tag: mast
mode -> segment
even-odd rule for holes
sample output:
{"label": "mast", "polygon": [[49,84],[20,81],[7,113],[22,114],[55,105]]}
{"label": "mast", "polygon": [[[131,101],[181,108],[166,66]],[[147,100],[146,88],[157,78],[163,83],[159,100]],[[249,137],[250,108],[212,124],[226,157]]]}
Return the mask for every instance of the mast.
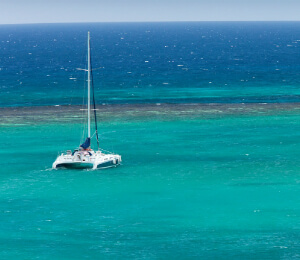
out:
{"label": "mast", "polygon": [[90,33],[88,30],[88,138],[92,137],[91,136],[90,127],[90,86],[91,78],[90,80],[91,69],[90,62],[91,64],[90,59]]}

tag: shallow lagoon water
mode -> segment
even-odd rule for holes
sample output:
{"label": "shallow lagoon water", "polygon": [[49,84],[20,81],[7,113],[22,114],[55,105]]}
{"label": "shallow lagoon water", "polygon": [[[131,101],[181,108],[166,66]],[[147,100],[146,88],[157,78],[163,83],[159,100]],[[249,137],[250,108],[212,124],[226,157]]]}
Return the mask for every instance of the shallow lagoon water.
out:
{"label": "shallow lagoon water", "polygon": [[[299,139],[299,113],[285,111],[284,115],[228,115],[201,119],[190,117],[163,116],[152,119],[137,117],[128,121],[116,116],[100,124],[102,146],[123,155],[123,165],[114,169],[93,171],[51,170],[51,165],[57,154],[57,142],[63,151],[78,143],[80,124],[68,122],[43,122],[14,127],[6,125],[1,127],[1,143],[11,149],[1,150],[1,156],[8,159],[0,163],[4,172],[1,176],[1,231],[1,255],[5,258],[54,258],[58,259],[109,258],[165,258],[171,256],[175,258],[203,258],[213,259],[244,258],[289,259],[298,257],[299,224],[298,219],[299,213],[298,188],[299,184],[297,159],[300,155],[294,140]],[[15,151],[22,155],[16,157]]]}

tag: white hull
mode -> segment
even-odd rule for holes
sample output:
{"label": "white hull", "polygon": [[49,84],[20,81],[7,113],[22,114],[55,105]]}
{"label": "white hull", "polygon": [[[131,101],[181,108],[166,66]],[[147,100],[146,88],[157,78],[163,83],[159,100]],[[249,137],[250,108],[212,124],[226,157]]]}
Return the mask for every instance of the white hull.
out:
{"label": "white hull", "polygon": [[53,169],[62,168],[66,168],[89,169],[100,169],[112,167],[115,167],[121,163],[121,157],[120,155],[112,154],[106,154],[99,152],[101,151],[95,152],[91,150],[92,151],[78,151],[72,154],[72,153],[63,154],[59,155],[55,161],[52,166]]}

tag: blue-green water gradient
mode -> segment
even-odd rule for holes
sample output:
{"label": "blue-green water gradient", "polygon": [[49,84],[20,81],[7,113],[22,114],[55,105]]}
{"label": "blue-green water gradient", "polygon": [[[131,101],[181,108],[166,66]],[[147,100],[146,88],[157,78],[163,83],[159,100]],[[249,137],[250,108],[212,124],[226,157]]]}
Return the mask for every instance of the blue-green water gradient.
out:
{"label": "blue-green water gradient", "polygon": [[[300,22],[231,23],[124,23],[29,25],[0,25],[0,259],[238,259],[300,259],[300,205],[299,201],[300,109]],[[86,63],[86,37],[89,29],[92,36],[92,55],[101,148],[123,155],[123,163],[120,167],[103,170],[52,170],[51,166],[57,155],[63,151],[76,148],[86,137],[83,133],[85,128],[84,111],[79,110],[84,98],[86,80],[82,70]]]}

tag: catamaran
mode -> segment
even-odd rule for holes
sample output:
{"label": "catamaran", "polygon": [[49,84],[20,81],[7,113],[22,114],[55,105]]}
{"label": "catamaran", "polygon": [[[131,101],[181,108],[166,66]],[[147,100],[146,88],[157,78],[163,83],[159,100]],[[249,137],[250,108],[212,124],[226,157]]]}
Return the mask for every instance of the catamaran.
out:
{"label": "catamaran", "polygon": [[104,152],[104,150],[99,148],[99,142],[97,126],[96,111],[96,107],[94,95],[94,88],[92,83],[93,97],[93,108],[95,119],[95,133],[97,141],[98,148],[97,152],[91,149],[91,81],[92,69],[91,62],[90,39],[90,32],[88,32],[88,42],[87,40],[88,52],[87,58],[88,66],[87,70],[88,77],[87,81],[88,85],[87,116],[88,121],[87,125],[88,131],[88,135],[85,141],[76,149],[74,151],[70,150],[58,156],[52,166],[53,169],[62,168],[71,168],[84,169],[88,168],[95,169],[107,168],[116,166],[120,164],[122,160],[120,155],[112,153],[108,153]]}

